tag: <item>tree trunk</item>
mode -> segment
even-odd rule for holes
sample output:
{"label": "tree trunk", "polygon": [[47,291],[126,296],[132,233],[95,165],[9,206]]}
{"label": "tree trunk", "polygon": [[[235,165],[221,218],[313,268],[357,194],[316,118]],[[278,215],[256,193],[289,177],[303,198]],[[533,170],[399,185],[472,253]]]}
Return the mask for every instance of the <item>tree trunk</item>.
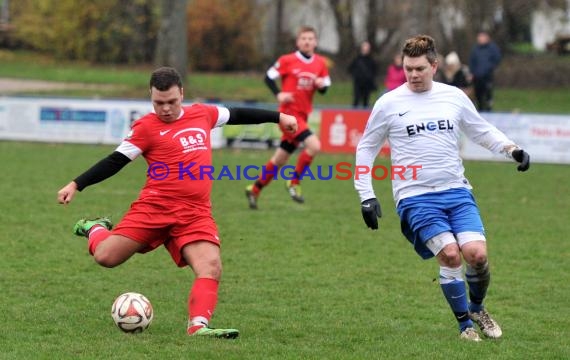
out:
{"label": "tree trunk", "polygon": [[366,40],[370,42],[372,51],[372,54],[377,49],[376,38],[376,33],[379,26],[378,5],[376,0],[368,0],[368,13],[366,25]]}
{"label": "tree trunk", "polygon": [[335,17],[337,25],[337,29],[339,36],[339,50],[337,55],[339,60],[341,60],[341,66],[346,65],[354,55],[354,34],[352,20],[352,1],[342,0],[330,0],[330,5]]}
{"label": "tree trunk", "polygon": [[275,35],[276,37],[275,41],[276,45],[273,50],[273,58],[276,59],[282,54],[286,52],[290,51],[290,35],[285,31],[283,23],[284,15],[284,4],[283,0],[276,0],[276,31]]}
{"label": "tree trunk", "polygon": [[155,57],[155,64],[158,66],[170,66],[175,68],[180,74],[184,84],[186,81],[188,62],[187,27],[187,6],[188,0],[161,0],[161,17],[160,26],[157,38],[157,43]]}

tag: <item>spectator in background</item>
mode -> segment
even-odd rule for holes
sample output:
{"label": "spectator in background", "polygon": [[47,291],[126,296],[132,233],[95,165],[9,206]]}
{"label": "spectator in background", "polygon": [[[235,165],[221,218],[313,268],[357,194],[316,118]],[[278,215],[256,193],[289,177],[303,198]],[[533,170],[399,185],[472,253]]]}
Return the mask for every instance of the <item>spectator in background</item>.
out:
{"label": "spectator in background", "polygon": [[437,61],[438,65],[435,75],[434,73],[433,81],[445,83],[445,77],[443,73],[443,68],[445,63],[445,59],[444,57],[441,53],[437,53]]}
{"label": "spectator in background", "polygon": [[399,52],[393,56],[393,62],[388,66],[386,75],[384,83],[386,90],[386,92],[390,91],[398,87],[406,82],[405,73],[402,64],[402,56]]}
{"label": "spectator in background", "polygon": [[462,64],[458,55],[456,52],[452,51],[445,58],[443,66],[443,83],[457,87],[463,90],[468,96],[472,96],[472,92],[471,83],[472,77],[468,68],[466,65]]}
{"label": "spectator in background", "polygon": [[501,53],[499,47],[492,41],[488,32],[484,31],[480,31],[477,36],[477,43],[472,49],[470,56],[469,67],[473,75],[473,82],[478,111],[491,111],[493,98],[493,82],[494,72],[501,60]]}
{"label": "spectator in background", "polygon": [[357,108],[361,103],[363,107],[368,107],[370,94],[377,89],[376,83],[377,67],[375,62],[371,54],[371,45],[367,40],[361,43],[358,55],[352,60],[348,68],[348,71],[353,79],[353,108]]}

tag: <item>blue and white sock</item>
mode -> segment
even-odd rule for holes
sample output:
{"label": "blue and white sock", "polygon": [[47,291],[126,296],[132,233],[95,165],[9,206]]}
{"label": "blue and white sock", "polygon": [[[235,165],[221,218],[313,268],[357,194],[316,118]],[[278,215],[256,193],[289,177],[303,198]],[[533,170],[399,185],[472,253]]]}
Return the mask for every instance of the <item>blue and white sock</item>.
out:
{"label": "blue and white sock", "polygon": [[468,305],[466,287],[462,272],[462,266],[456,268],[452,268],[441,266],[440,269],[439,279],[441,288],[445,297],[451,308],[459,324],[459,327],[461,331],[469,327],[473,327],[473,323],[468,316]]}

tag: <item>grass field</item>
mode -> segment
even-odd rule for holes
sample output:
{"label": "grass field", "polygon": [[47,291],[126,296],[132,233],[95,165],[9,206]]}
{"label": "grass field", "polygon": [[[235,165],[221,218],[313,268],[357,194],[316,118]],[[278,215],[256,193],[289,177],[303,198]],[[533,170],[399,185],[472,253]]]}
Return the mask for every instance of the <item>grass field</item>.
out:
{"label": "grass field", "polygon": [[[503,327],[503,339],[470,344],[459,340],[455,323],[435,280],[439,269],[434,261],[421,261],[400,233],[388,181],[374,183],[384,209],[380,232],[367,231],[360,216],[359,203],[351,181],[306,181],[303,186],[307,201],[303,206],[290,201],[281,180],[266,189],[257,212],[248,210],[243,192],[246,181],[221,180],[214,183],[213,204],[223,243],[224,272],[219,303],[212,326],[240,328],[242,336],[234,341],[189,338],[185,333],[187,294],[193,277],[188,269],[177,269],[164,249],[135,257],[116,269],[99,268],[87,253],[85,241],[70,234],[74,221],[83,216],[108,215],[118,222],[144,182],[146,166],[140,158],[114,177],[79,194],[73,203],[65,207],[56,204],[56,191],[97,160],[110,152],[114,147],[0,142],[2,218],[0,277],[0,359],[131,359],[135,358],[202,359],[570,359],[568,315],[570,256],[568,213],[570,166],[533,164],[529,173],[518,173],[513,163],[467,162],[466,167],[487,228],[493,279],[486,305]],[[124,335],[114,326],[109,312],[115,296],[128,290],[146,294],[155,308],[154,322],[144,334]],[[215,152],[215,165],[262,164],[270,154],[266,151],[226,150]],[[352,156],[322,156],[315,162],[322,165],[354,160]]]}

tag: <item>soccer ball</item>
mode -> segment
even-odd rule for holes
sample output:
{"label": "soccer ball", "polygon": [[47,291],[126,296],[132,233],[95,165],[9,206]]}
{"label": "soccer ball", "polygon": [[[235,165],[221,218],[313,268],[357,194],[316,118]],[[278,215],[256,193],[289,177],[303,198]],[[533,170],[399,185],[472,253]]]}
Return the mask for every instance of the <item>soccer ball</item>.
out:
{"label": "soccer ball", "polygon": [[113,303],[111,312],[113,320],[120,330],[129,333],[138,333],[148,328],[152,321],[153,317],[153,309],[149,300],[143,294],[132,292],[128,292],[118,296]]}

